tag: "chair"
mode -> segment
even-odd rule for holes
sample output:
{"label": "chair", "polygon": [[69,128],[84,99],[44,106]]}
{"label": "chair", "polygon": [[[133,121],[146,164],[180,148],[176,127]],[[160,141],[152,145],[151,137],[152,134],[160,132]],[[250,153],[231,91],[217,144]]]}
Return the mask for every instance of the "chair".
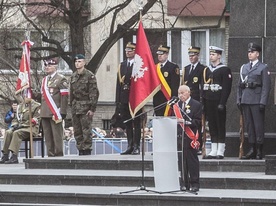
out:
{"label": "chair", "polygon": [[[41,143],[41,155],[43,159],[44,157],[44,146],[45,148],[44,143],[44,136],[42,127],[40,124],[39,133],[42,135],[33,136],[33,142],[40,141]],[[30,138],[23,140],[25,143],[25,148],[22,148],[21,151],[25,151],[25,157],[28,158],[29,158],[30,155],[31,157],[30,142]]]}

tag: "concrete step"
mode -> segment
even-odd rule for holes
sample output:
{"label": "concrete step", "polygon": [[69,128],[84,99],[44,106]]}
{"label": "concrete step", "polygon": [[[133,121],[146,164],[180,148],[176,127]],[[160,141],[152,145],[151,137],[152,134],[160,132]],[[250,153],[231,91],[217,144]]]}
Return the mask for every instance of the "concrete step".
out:
{"label": "concrete step", "polygon": [[[177,192],[160,194],[151,187],[143,189],[131,187],[112,187],[78,186],[70,186],[34,185],[0,185],[1,193],[0,202],[17,203],[43,204],[48,203],[48,205],[53,204],[86,205],[118,205],[122,206],[126,205],[139,206],[143,205],[158,206],[168,205],[173,206],[187,205],[192,206],[212,206],[216,205],[237,206],[242,206],[246,205],[255,206],[263,205],[267,206],[276,205],[276,200],[275,191],[249,190],[244,190],[204,189],[200,190],[197,195],[182,191]],[[128,193],[120,194],[123,192],[130,192]]]}
{"label": "concrete step", "polygon": [[[142,159],[141,155],[122,155],[114,154],[112,155],[93,155],[84,157],[76,156],[71,156],[51,158],[43,158],[23,159],[26,165],[26,169],[76,169],[105,170],[141,170],[142,166]],[[209,160],[203,159],[199,155],[200,163],[200,171],[214,171],[229,172],[233,171],[238,172],[265,172],[265,160],[241,160],[237,158],[229,158],[227,157],[222,160]],[[143,161],[145,171],[153,171],[153,165],[152,156],[150,153],[146,153],[144,157],[144,163]]]}
{"label": "concrete step", "polygon": [[[88,170],[65,169],[61,170],[53,169],[25,169],[24,164],[22,163],[15,166],[11,165],[0,165],[0,184],[35,185],[60,185],[98,186],[130,186],[134,187],[144,182],[145,186],[154,187],[154,171],[144,171],[144,177],[142,177],[142,170]],[[201,188],[233,189],[243,189],[266,190],[276,190],[276,175],[266,175],[262,172],[226,172],[200,171],[200,180]]]}

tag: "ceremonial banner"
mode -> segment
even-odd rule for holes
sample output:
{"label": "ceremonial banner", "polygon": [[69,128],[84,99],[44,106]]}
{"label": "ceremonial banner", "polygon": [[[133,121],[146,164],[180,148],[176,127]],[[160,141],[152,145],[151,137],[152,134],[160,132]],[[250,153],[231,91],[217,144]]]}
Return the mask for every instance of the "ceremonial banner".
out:
{"label": "ceremonial banner", "polygon": [[16,94],[21,93],[19,92],[24,92],[24,96],[28,98],[32,98],[31,93],[30,67],[30,48],[33,44],[33,42],[27,40],[23,42],[22,43],[23,50],[22,57],[20,63],[20,67],[18,79],[16,87]]}
{"label": "ceremonial banner", "polygon": [[156,67],[152,55],[145,33],[143,28],[142,21],[140,21],[137,33],[136,47],[134,61],[133,69],[132,73],[130,90],[129,101],[130,112],[133,117],[153,96],[161,88],[161,84],[157,74]]}

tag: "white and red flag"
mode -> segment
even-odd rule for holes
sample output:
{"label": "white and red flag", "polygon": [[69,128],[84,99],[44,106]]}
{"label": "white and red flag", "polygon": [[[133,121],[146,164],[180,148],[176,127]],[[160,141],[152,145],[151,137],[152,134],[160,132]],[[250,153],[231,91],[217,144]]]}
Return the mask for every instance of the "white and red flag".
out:
{"label": "white and red flag", "polygon": [[22,57],[20,63],[20,67],[19,74],[16,87],[16,94],[23,92],[23,95],[28,98],[32,98],[31,92],[30,65],[30,49],[33,44],[34,43],[28,40],[26,40],[21,44],[23,48]]}
{"label": "white and red flag", "polygon": [[160,90],[161,84],[156,71],[156,66],[153,59],[152,55],[145,33],[142,23],[140,20],[137,33],[136,45],[133,69],[132,73],[130,90],[129,101],[130,112],[133,118],[137,112],[151,99],[156,92]]}

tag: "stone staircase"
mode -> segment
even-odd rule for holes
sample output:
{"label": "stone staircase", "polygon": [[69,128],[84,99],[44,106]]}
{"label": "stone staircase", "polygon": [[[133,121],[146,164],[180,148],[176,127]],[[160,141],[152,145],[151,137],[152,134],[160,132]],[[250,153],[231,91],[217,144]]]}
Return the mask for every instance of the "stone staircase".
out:
{"label": "stone staircase", "polygon": [[183,191],[161,194],[154,190],[154,184],[152,154],[147,153],[143,165],[145,169],[143,179],[141,169],[142,167],[141,156],[99,155],[95,155],[84,157],[74,156],[70,156],[55,158],[37,158],[20,160],[22,163],[15,165],[0,165],[0,205],[85,205],[125,205],[170,206],[184,205],[193,206],[240,205],[238,206],[276,205],[276,175],[265,175],[266,165],[264,160],[259,161],[255,160],[242,161],[237,158],[227,158],[220,160],[200,160],[201,179],[200,180],[201,188],[197,195]]}

